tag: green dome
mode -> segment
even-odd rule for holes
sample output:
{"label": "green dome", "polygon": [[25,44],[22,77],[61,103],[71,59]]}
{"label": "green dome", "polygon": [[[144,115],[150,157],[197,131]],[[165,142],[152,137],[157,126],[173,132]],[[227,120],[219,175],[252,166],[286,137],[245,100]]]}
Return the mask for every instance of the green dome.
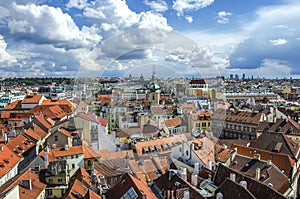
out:
{"label": "green dome", "polygon": [[151,93],[152,92],[160,91],[161,88],[160,85],[159,85],[156,83],[152,82],[149,87]]}

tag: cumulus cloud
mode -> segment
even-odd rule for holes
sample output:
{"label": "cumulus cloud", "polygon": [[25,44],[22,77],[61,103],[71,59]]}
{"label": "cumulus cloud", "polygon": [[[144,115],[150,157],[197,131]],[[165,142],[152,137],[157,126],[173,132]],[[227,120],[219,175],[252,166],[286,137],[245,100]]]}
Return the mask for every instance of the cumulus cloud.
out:
{"label": "cumulus cloud", "polygon": [[87,0],[70,0],[66,5],[67,8],[74,8],[81,9],[85,8],[88,4]]}
{"label": "cumulus cloud", "polygon": [[300,14],[298,10],[300,9],[300,2],[295,2],[283,5],[270,6],[259,9],[256,13],[257,18],[253,21],[244,25],[244,31],[249,33],[249,38],[239,44],[232,55],[230,57],[230,68],[247,69],[255,69],[260,67],[264,62],[264,60],[278,60],[285,63],[291,70],[293,74],[300,74],[300,67],[299,69],[300,58],[297,53],[300,49],[299,35],[298,34],[300,30],[299,23],[293,19],[300,18]]}
{"label": "cumulus cloud", "polygon": [[190,23],[194,22],[193,21],[193,17],[191,16],[185,16],[185,19]]}
{"label": "cumulus cloud", "polygon": [[148,0],[144,0],[144,4],[148,6],[153,10],[157,12],[166,12],[164,11],[168,10],[168,6],[166,1],[162,0],[154,0],[150,1]]}
{"label": "cumulus cloud", "polygon": [[17,61],[16,58],[11,55],[7,52],[7,44],[4,39],[2,35],[0,35],[0,64],[6,67]]}
{"label": "cumulus cloud", "polygon": [[219,11],[217,15],[218,15],[217,18],[217,23],[221,24],[225,24],[229,23],[229,18],[227,17],[233,15],[229,12],[223,11]]}
{"label": "cumulus cloud", "polygon": [[172,8],[176,11],[178,16],[184,16],[185,11],[186,12],[197,11],[210,5],[215,1],[213,0],[174,0]]}
{"label": "cumulus cloud", "polygon": [[287,41],[288,40],[284,39],[280,38],[282,39],[270,40],[271,44],[273,44],[275,46],[283,45],[287,43]]}
{"label": "cumulus cloud", "polygon": [[126,3],[126,1],[105,0],[95,0],[83,9],[83,15],[88,18],[95,19],[93,23],[97,24],[104,29],[101,30],[108,31],[113,31],[111,30],[120,31],[124,31],[137,28],[158,28],[162,29],[171,30],[172,28],[167,24],[167,19],[160,14],[156,13],[153,13],[149,11],[145,12],[137,13],[131,10]]}
{"label": "cumulus cloud", "polygon": [[24,40],[40,44],[46,43],[55,45],[59,47],[73,48],[85,46],[90,46],[100,41],[102,36],[97,35],[94,27],[91,28],[83,26],[81,31],[74,22],[70,15],[63,13],[61,9],[52,7],[45,5],[40,6],[32,4],[22,5],[11,3],[10,10],[11,14],[8,18],[8,24],[7,24],[10,34],[14,36],[15,39]]}

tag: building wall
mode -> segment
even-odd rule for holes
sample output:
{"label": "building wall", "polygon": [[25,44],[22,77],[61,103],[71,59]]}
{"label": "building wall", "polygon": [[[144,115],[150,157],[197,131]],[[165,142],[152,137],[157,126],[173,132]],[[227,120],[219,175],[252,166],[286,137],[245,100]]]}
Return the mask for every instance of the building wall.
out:
{"label": "building wall", "polygon": [[16,175],[17,175],[18,171],[18,169],[19,161],[15,166],[11,168],[8,172],[1,176],[0,177],[0,186],[1,186],[6,182]]}
{"label": "building wall", "polygon": [[50,135],[47,140],[47,143],[49,143],[51,147],[54,143],[56,146],[57,147],[64,147],[66,143],[68,146],[72,146],[72,137],[68,137],[65,135],[61,133],[57,132],[55,133]]}
{"label": "building wall", "polygon": [[205,165],[204,164],[198,157],[194,152],[190,146],[185,142],[183,142],[183,143],[172,148],[172,158],[178,159],[178,158],[182,159],[183,162],[192,166],[194,163],[198,162],[199,164],[199,168],[200,168]]}

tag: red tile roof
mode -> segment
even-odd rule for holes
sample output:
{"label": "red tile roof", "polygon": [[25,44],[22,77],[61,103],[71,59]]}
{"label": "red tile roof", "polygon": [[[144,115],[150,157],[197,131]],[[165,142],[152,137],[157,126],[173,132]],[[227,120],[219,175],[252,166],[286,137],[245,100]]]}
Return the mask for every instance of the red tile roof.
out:
{"label": "red tile roof", "polygon": [[10,140],[6,146],[17,155],[17,154],[21,156],[33,147],[36,145],[29,139],[22,134],[21,134],[16,137],[17,138],[10,139]]}
{"label": "red tile roof", "polygon": [[57,157],[62,157],[74,155],[83,154],[83,147],[81,146],[69,146],[67,151],[63,148],[54,148],[50,149],[50,151],[53,155],[54,157],[59,158]]}
{"label": "red tile roof", "polygon": [[8,104],[1,110],[3,111],[17,110],[15,109],[19,110],[22,109],[21,102],[22,104],[22,100],[18,100],[16,101]]}
{"label": "red tile roof", "polygon": [[130,174],[126,173],[122,176],[122,177],[112,188],[107,191],[106,196],[107,199],[114,199],[121,198],[131,187],[134,189],[138,196],[138,199],[142,199],[143,198],[143,194],[145,194],[147,199],[155,199],[157,198],[148,186],[143,182],[137,179]]}
{"label": "red tile roof", "polygon": [[166,127],[176,127],[181,125],[181,118],[169,118],[171,119],[166,119],[165,122]]}
{"label": "red tile roof", "polygon": [[95,123],[100,123],[102,126],[106,126],[107,122],[108,121],[104,118],[102,118],[93,114],[92,112],[88,112],[87,114],[83,113],[78,114],[77,117],[79,117],[85,120],[92,121],[97,122]]}
{"label": "red tile roof", "polygon": [[[44,191],[47,185],[40,181],[39,176],[35,173],[29,169],[29,170],[19,174],[11,179],[3,185],[0,188],[0,193],[6,192],[7,191],[11,189],[17,185],[21,185],[19,187],[19,193],[20,199],[28,199],[39,198],[39,197]],[[24,185],[23,180],[30,180],[32,189],[31,190],[25,186]]]}
{"label": "red tile roof", "polygon": [[44,95],[40,95],[31,93],[32,94],[29,94],[26,96],[25,97],[22,101],[22,103],[39,103],[43,96]]}
{"label": "red tile roof", "polygon": [[73,183],[65,193],[62,198],[65,199],[75,199],[82,198],[84,197],[88,190],[88,188],[84,186],[85,185],[78,180],[76,178],[75,181]]}
{"label": "red tile roof", "polygon": [[2,176],[6,173],[12,168],[19,162],[21,158],[19,157],[5,145],[1,145],[3,146],[0,146],[0,176]]}

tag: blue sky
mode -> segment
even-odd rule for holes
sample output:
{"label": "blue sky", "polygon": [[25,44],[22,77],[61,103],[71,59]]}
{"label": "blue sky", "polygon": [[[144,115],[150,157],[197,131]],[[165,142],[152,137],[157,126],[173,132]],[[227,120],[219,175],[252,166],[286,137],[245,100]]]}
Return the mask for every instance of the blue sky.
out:
{"label": "blue sky", "polygon": [[160,70],[158,76],[164,77],[171,76],[211,76],[235,74],[271,78],[277,78],[289,77],[300,78],[299,56],[300,48],[300,2],[296,0],[262,0],[242,1],[230,0],[224,1],[216,0],[78,0],[0,0],[0,76],[101,76],[102,74],[114,76],[127,76],[129,72],[139,77],[140,73],[150,74],[154,65]]}

